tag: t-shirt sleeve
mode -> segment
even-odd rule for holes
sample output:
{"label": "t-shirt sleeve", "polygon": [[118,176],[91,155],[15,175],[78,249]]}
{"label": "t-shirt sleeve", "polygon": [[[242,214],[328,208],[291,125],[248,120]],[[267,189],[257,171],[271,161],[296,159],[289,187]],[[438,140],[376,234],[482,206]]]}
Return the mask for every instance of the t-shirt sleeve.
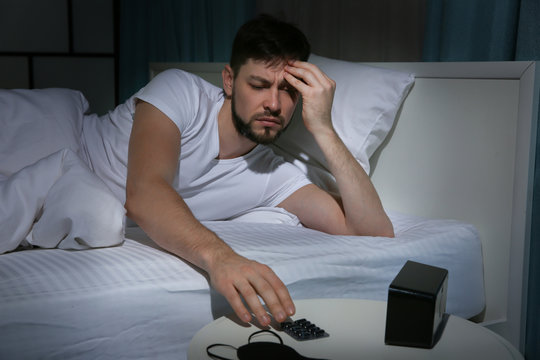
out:
{"label": "t-shirt sleeve", "polygon": [[196,89],[193,85],[193,77],[189,74],[183,71],[176,69],[170,69],[160,73],[149,82],[136,96],[139,99],[149,103],[156,107],[174,122],[182,134],[191,125],[190,122],[194,119],[198,105],[199,99]]}
{"label": "t-shirt sleeve", "polygon": [[284,161],[282,158],[278,157],[273,160],[274,171],[269,175],[262,206],[274,207],[278,205],[297,190],[307,185],[312,183],[301,170],[292,164]]}

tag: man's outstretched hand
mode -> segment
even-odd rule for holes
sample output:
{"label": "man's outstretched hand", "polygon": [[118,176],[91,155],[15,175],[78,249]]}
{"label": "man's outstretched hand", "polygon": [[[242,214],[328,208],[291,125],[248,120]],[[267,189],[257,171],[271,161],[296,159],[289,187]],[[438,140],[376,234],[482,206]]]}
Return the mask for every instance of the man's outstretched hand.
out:
{"label": "man's outstretched hand", "polygon": [[[247,323],[252,320],[251,312],[254,314],[261,326],[268,326],[271,321],[258,296],[260,296],[277,322],[285,321],[287,317],[295,314],[295,307],[286,287],[269,266],[254,261],[241,256],[232,251],[225,254],[218,254],[213,259],[212,264],[208,270],[212,286],[225,297],[239,318]],[[246,308],[242,299],[243,298],[251,311]]]}

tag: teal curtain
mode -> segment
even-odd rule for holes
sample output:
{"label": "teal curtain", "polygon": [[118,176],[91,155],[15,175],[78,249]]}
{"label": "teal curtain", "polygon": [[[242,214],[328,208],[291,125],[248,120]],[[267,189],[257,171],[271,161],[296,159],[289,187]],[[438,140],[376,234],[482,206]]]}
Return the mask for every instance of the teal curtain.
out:
{"label": "teal curtain", "polygon": [[521,0],[520,13],[518,27],[518,34],[516,42],[516,60],[540,60],[540,0]]}
{"label": "teal curtain", "polygon": [[119,99],[121,103],[148,82],[148,62],[170,61],[203,62],[221,62],[229,60],[230,50],[234,36],[238,28],[255,14],[255,2],[251,0],[120,0],[119,43]]}
{"label": "teal curtain", "polygon": [[427,13],[423,52],[422,56],[424,61],[479,61],[494,60],[499,61],[514,60],[515,46],[519,13],[519,0],[430,0],[427,4]]}
{"label": "teal curtain", "polygon": [[[491,61],[540,60],[540,0],[428,0],[426,24],[424,39],[423,61]],[[525,359],[540,359],[540,142],[536,143],[536,163],[534,173],[534,180],[532,212],[529,273],[527,307],[527,318],[525,340]],[[540,117],[536,126],[540,130]],[[536,138],[540,139],[540,131]]]}
{"label": "teal curtain", "polygon": [[426,24],[424,36],[423,61],[502,61],[525,60],[540,60],[540,0],[428,0],[426,12]]}

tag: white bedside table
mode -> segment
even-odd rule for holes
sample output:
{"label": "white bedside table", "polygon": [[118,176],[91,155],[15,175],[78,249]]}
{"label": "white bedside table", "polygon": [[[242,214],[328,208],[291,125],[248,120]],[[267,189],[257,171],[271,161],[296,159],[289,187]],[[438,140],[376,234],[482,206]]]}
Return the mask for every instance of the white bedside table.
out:
{"label": "white bedside table", "polygon": [[[330,337],[306,341],[297,341],[275,327],[271,327],[283,340],[285,344],[290,346],[304,356],[337,360],[378,359],[491,359],[523,359],[522,355],[507,341],[498,335],[483,327],[455,316],[450,316],[442,336],[433,349],[427,349],[385,345],[384,338],[386,319],[386,302],[351,299],[315,299],[295,301],[297,311],[292,320],[305,318],[326,330]],[[261,328],[254,325],[241,326],[234,315],[217,319],[197,332],[189,345],[188,360],[210,359],[206,353],[207,346],[216,343],[228,344],[238,348],[248,342],[249,335]],[[235,351],[225,348],[215,348],[211,351],[236,360]],[[271,335],[265,335],[253,341],[279,341]]]}

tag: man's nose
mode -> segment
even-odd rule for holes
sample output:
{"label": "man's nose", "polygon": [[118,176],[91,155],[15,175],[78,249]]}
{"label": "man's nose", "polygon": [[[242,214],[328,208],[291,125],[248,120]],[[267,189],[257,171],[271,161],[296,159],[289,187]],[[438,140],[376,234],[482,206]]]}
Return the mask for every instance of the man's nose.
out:
{"label": "man's nose", "polygon": [[281,110],[281,104],[279,96],[279,91],[278,89],[270,88],[268,92],[267,91],[267,96],[263,105],[265,109],[266,110],[273,114],[279,114]]}

